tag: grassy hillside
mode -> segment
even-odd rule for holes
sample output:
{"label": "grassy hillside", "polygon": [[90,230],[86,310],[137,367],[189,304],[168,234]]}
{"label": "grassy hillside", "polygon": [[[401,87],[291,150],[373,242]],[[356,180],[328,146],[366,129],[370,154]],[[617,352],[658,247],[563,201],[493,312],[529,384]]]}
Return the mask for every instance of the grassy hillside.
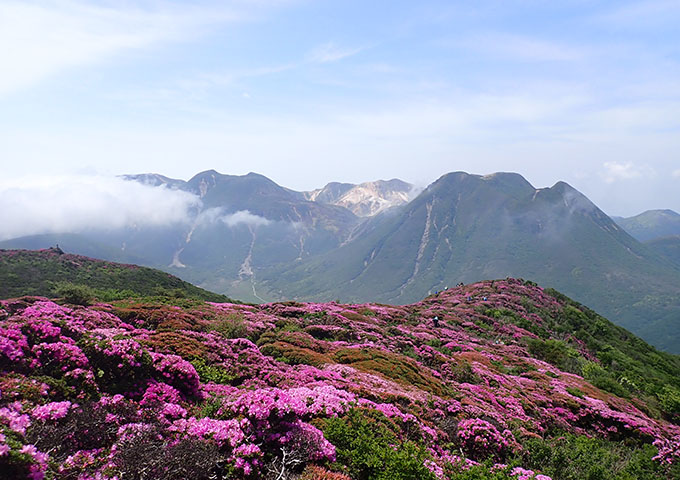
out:
{"label": "grassy hillside", "polygon": [[9,298],[27,295],[54,296],[60,288],[68,284],[87,287],[98,297],[104,299],[129,296],[172,295],[211,301],[230,301],[227,297],[204,290],[164,272],[145,267],[103,261],[82,256],[63,253],[58,247],[38,251],[24,250],[0,250],[0,298]]}
{"label": "grassy hillside", "polygon": [[414,304],[398,307],[376,304],[301,303],[289,302],[256,305],[192,302],[170,305],[139,298],[86,307],[60,304],[33,298],[0,301],[0,471],[12,478],[120,478],[257,480],[455,480],[459,479],[530,480],[643,480],[679,478],[680,470],[680,358],[656,351],[637,337],[554,291],[544,290],[530,282],[509,279],[452,288]]}

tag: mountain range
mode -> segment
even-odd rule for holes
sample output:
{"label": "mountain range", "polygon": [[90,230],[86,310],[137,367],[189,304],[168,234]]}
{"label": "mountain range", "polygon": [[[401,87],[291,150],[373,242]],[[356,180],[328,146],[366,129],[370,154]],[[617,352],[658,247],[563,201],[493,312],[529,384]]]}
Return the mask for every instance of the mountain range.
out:
{"label": "mountain range", "polygon": [[185,181],[154,174],[128,175],[128,180],[190,192],[202,200],[187,224],[150,228],[141,226],[113,231],[27,237],[1,242],[0,248],[44,248],[57,242],[66,250],[116,261],[133,262],[161,268],[201,287],[247,301],[308,300],[377,301],[400,304],[409,303],[462,282],[519,276],[555,287],[663,349],[680,353],[680,269],[673,237],[662,241],[654,236],[670,231],[648,221],[610,218],[582,194],[564,182],[538,190],[517,173],[498,173],[484,176],[455,172],[445,175],[417,194],[411,185],[396,179],[359,184],[331,183],[315,191],[299,192],[283,187],[255,172],[243,176],[223,175],[211,169]]}

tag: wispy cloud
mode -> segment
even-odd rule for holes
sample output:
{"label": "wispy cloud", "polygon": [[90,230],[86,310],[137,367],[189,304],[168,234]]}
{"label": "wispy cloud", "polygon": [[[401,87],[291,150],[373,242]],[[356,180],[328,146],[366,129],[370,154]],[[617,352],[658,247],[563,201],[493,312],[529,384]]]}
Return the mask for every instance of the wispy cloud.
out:
{"label": "wispy cloud", "polygon": [[364,50],[364,47],[354,47],[356,48],[341,47],[333,42],[329,42],[320,45],[311,50],[307,55],[306,59],[310,62],[315,63],[326,63],[335,62],[355,55]]}
{"label": "wispy cloud", "polygon": [[675,178],[680,178],[680,169],[677,169],[672,172],[672,176]]}
{"label": "wispy cloud", "polygon": [[494,57],[512,60],[539,62],[552,61],[575,61],[583,59],[592,53],[586,49],[575,45],[559,43],[531,36],[496,32],[485,32],[487,33],[472,36],[458,40],[444,41],[445,45],[462,48],[483,53]]}
{"label": "wispy cloud", "polygon": [[198,34],[211,25],[233,22],[245,18],[243,13],[227,7],[209,7],[198,4],[160,4],[155,2],[127,3],[108,3],[103,6],[80,0],[58,0],[41,3],[9,0],[0,4],[0,63],[4,71],[0,78],[0,96],[33,85],[55,74],[71,68],[105,61],[124,51],[150,47],[160,42],[177,40]]}
{"label": "wispy cloud", "polygon": [[618,162],[612,161],[603,163],[604,171],[604,179],[606,183],[613,183],[620,180],[627,180],[646,177],[652,177],[655,175],[655,171],[647,165],[643,165],[639,166],[630,161],[626,162]]}
{"label": "wispy cloud", "polygon": [[48,233],[79,232],[90,230],[105,230],[135,226],[161,226],[190,222],[192,211],[201,204],[198,197],[190,193],[147,185],[114,177],[81,175],[43,178],[29,178],[0,182],[0,240],[35,234]]}
{"label": "wispy cloud", "polygon": [[253,214],[247,210],[243,210],[221,217],[221,221],[225,223],[226,225],[231,227],[243,225],[254,227],[269,225],[271,221],[263,217]]}
{"label": "wispy cloud", "polygon": [[254,214],[247,210],[240,210],[233,213],[226,213],[223,207],[213,207],[200,212],[195,221],[195,225],[210,225],[221,222],[230,227],[235,227],[243,225],[250,227],[256,227],[270,225],[272,221],[264,217]]}
{"label": "wispy cloud", "polygon": [[[211,89],[232,88],[245,89],[250,80],[277,75],[301,69],[307,66],[317,64],[328,64],[339,61],[357,54],[367,47],[345,48],[330,42],[317,46],[306,54],[291,61],[251,68],[236,69],[228,71],[208,71],[200,73],[178,80],[168,87],[158,89],[151,91],[145,90],[138,93],[119,95],[125,100],[144,101],[154,97],[160,101],[166,101],[175,96],[185,98],[188,91],[192,98],[199,98],[208,94]],[[242,98],[249,99],[251,95],[247,92],[241,92]]]}

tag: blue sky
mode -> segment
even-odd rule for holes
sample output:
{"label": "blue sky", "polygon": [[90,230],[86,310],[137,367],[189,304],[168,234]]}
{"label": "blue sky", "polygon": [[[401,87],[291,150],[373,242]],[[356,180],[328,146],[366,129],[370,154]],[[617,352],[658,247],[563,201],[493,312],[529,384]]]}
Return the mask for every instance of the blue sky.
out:
{"label": "blue sky", "polygon": [[620,1],[567,0],[558,2],[524,0],[459,2],[254,0],[250,1],[0,1],[0,155],[5,185],[38,175],[154,172],[185,179],[206,168],[236,175],[256,170],[288,188],[315,189],[330,181],[356,182],[395,177],[425,185],[448,171],[462,170],[474,173],[517,171],[539,188],[565,179],[611,214],[630,215],[652,208],[680,209],[680,26],[680,0]]}

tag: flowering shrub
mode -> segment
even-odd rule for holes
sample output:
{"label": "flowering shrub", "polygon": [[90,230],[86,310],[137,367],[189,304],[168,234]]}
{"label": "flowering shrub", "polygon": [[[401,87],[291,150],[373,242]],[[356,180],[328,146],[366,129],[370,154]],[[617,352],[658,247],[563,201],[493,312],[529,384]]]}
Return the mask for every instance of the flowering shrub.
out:
{"label": "flowering shrub", "polygon": [[178,420],[173,424],[172,431],[183,432],[190,436],[212,440],[220,447],[228,447],[233,448],[242,443],[245,439],[245,435],[241,427],[241,422],[234,420],[218,420],[207,417],[198,419],[192,416],[191,418]]}
{"label": "flowering shrub", "polygon": [[83,369],[89,367],[89,363],[88,359],[79,347],[68,343],[57,342],[53,343],[41,343],[34,346],[32,351],[38,361],[38,365],[44,371],[54,373],[62,373],[76,369]]}
{"label": "flowering shrub", "polygon": [[670,439],[658,439],[653,443],[658,449],[658,454],[653,458],[659,461],[666,465],[672,465],[678,463],[680,460],[680,435],[677,435]]}
{"label": "flowering shrub", "polygon": [[[648,479],[679,476],[680,426],[648,416],[645,402],[616,397],[577,375],[544,361],[550,360],[564,367],[582,366],[588,378],[611,378],[606,355],[588,350],[587,343],[568,336],[559,321],[564,320],[590,329],[586,313],[532,285],[510,279],[451,289],[411,306],[342,305],[335,303],[246,305],[193,303],[152,305],[139,301],[70,309],[42,299],[0,300],[0,472],[16,479],[49,477],[76,480],[227,478],[235,480],[313,478],[332,480],[362,479],[487,479],[606,478],[614,470],[631,478]],[[665,418],[672,420],[678,386],[669,378],[644,371],[660,386],[655,390]],[[648,381],[627,374],[630,388],[645,389]],[[474,295],[488,298],[481,303],[464,299]],[[607,332],[607,324],[598,318],[597,330]],[[238,317],[238,329],[223,323]],[[430,320],[436,315],[442,322],[435,328]],[[663,367],[680,375],[671,362]]]}
{"label": "flowering shrub", "polygon": [[106,390],[117,392],[133,388],[132,386],[141,381],[147,376],[151,361],[149,354],[138,342],[130,338],[119,339],[95,337],[86,337],[79,343],[82,347],[83,352],[87,355],[91,366],[95,373],[95,377],[98,385]]}
{"label": "flowering shrub", "polygon": [[501,459],[520,449],[511,431],[506,429],[500,433],[493,424],[481,419],[467,419],[459,422],[457,435],[463,449],[471,458],[478,459],[483,459],[491,456]]}
{"label": "flowering shrub", "polygon": [[54,402],[44,405],[35,407],[32,412],[32,418],[43,421],[48,420],[57,420],[65,417],[71,407],[78,407],[69,401],[64,401],[62,402]]}
{"label": "flowering shrub", "polygon": [[183,393],[188,396],[194,396],[198,394],[200,382],[198,373],[192,364],[181,357],[176,355],[168,355],[152,353],[153,367],[156,373],[160,376],[162,380],[173,386]]}
{"label": "flowering shrub", "polygon": [[23,435],[25,433],[26,429],[31,423],[29,416],[23,412],[23,405],[19,402],[14,402],[5,407],[0,407],[0,423],[8,426],[10,430]]}
{"label": "flowering shrub", "polygon": [[13,326],[7,328],[0,327],[0,364],[4,363],[9,364],[14,364],[23,358],[29,347],[27,338],[21,331]]}
{"label": "flowering shrub", "polygon": [[51,321],[40,317],[29,317],[23,322],[21,330],[26,336],[31,344],[42,342],[54,342],[61,336],[61,329],[58,327],[53,325]]}
{"label": "flowering shrub", "polygon": [[142,400],[138,403],[142,406],[157,406],[166,403],[171,403],[175,404],[180,402],[180,392],[176,389],[164,383],[163,382],[155,382],[150,382],[143,395]]}

